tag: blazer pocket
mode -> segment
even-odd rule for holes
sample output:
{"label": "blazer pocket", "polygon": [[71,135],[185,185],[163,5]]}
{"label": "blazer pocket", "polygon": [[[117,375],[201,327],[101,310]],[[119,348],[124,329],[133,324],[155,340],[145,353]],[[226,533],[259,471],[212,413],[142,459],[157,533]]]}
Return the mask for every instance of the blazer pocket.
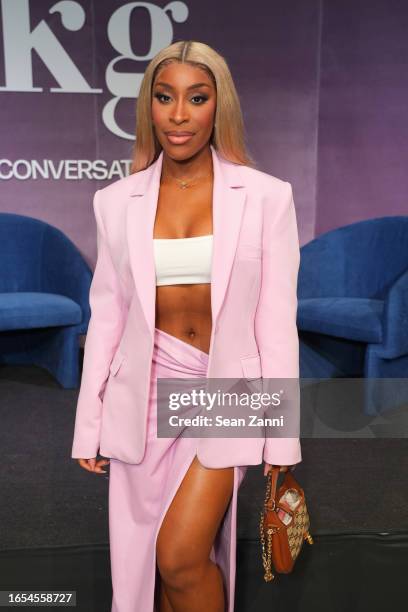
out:
{"label": "blazer pocket", "polygon": [[259,354],[251,356],[243,357],[240,358],[242,366],[244,377],[248,380],[252,380],[261,378],[262,376],[261,359]]}
{"label": "blazer pocket", "polygon": [[118,349],[115,354],[111,362],[109,369],[110,373],[114,376],[117,374],[125,357],[122,352]]}
{"label": "blazer pocket", "polygon": [[256,245],[246,244],[242,244],[238,246],[237,253],[238,258],[260,259],[262,255],[262,247]]}

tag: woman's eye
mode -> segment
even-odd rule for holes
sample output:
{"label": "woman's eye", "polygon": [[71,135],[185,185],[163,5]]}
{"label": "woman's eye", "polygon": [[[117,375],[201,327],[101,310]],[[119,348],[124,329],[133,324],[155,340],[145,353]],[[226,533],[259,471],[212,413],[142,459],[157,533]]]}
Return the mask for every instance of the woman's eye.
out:
{"label": "woman's eye", "polygon": [[[165,103],[171,98],[165,94],[160,93],[156,93],[155,96],[160,102],[163,102]],[[190,99],[193,100],[199,100],[199,102],[192,102],[196,105],[200,104],[206,101],[207,99],[208,98],[202,95],[197,95]]]}
{"label": "woman's eye", "polygon": [[205,102],[208,99],[204,96],[200,95],[197,95],[192,98],[193,99],[199,99]]}
{"label": "woman's eye", "polygon": [[166,94],[156,93],[155,96],[159,101],[164,101],[162,100],[163,96],[165,98],[169,98],[169,96],[164,95]]}

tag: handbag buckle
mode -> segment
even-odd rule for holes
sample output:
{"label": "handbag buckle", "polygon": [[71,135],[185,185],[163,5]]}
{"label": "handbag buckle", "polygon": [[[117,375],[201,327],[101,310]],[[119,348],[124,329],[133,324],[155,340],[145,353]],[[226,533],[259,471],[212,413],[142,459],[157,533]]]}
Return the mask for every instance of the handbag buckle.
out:
{"label": "handbag buckle", "polygon": [[270,501],[265,504],[265,507],[273,511],[277,508],[276,507],[275,499],[271,499]]}

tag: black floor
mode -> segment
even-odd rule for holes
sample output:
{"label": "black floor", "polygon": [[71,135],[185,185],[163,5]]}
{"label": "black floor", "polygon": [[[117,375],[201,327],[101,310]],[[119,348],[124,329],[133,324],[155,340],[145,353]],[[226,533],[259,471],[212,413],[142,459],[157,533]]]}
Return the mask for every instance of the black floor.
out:
{"label": "black floor", "polygon": [[[382,611],[391,605],[405,610],[408,593],[406,575],[408,568],[408,440],[390,439],[302,439],[302,463],[297,466],[295,475],[306,492],[315,545],[305,544],[292,575],[278,575],[273,583],[264,583],[258,536],[259,512],[264,494],[264,479],[261,466],[250,467],[239,492],[236,612],[280,610],[291,611]],[[109,475],[97,476],[84,471],[70,457],[77,391],[62,390],[45,371],[35,368],[2,366],[0,370],[0,443],[2,451],[0,522],[0,590],[59,589],[77,590],[77,611],[92,612],[110,612],[111,589],[108,544],[107,491]]]}
{"label": "black floor", "polygon": [[[265,584],[260,559],[259,542],[252,540],[238,540],[237,556],[236,612],[383,612],[390,609],[405,610],[408,593],[406,575],[408,567],[408,535],[395,533],[386,535],[366,534],[339,534],[315,536],[313,546],[305,544],[291,574],[287,575],[276,574],[274,581]],[[1,589],[47,590],[52,589],[76,591],[76,611],[81,612],[110,612],[111,596],[109,554],[108,545],[79,546],[36,549],[11,550],[0,553]]]}

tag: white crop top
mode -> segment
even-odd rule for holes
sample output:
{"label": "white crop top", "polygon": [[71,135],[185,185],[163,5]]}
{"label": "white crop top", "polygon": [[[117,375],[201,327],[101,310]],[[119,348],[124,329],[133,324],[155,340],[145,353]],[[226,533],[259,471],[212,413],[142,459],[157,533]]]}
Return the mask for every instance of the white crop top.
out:
{"label": "white crop top", "polygon": [[205,235],[187,238],[163,238],[153,239],[154,247],[154,254],[156,274],[156,286],[178,284],[205,283],[211,283],[211,264],[212,256],[213,234]]}

